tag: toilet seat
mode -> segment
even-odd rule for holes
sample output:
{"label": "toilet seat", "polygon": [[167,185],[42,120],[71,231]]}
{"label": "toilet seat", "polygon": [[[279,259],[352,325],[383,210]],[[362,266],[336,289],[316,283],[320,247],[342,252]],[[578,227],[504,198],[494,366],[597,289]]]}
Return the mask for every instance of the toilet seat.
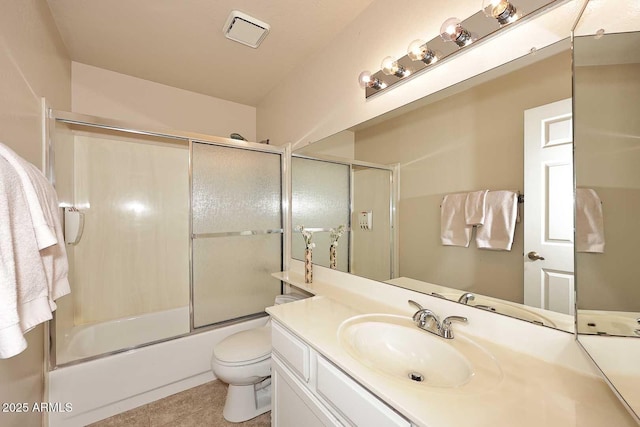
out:
{"label": "toilet seat", "polygon": [[272,348],[271,343],[271,330],[270,325],[262,327],[251,329],[234,334],[223,340],[214,347],[213,356],[220,365],[231,366],[245,365],[262,361],[270,358]]}

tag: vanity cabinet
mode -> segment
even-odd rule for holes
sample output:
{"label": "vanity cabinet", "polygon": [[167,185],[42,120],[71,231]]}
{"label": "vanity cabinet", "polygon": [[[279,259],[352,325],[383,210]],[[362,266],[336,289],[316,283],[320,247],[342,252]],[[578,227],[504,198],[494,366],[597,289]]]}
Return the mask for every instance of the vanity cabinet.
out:
{"label": "vanity cabinet", "polygon": [[273,346],[272,361],[272,422],[274,427],[361,426],[410,427],[412,424],[368,391],[296,336],[274,320],[272,330],[272,342]]}

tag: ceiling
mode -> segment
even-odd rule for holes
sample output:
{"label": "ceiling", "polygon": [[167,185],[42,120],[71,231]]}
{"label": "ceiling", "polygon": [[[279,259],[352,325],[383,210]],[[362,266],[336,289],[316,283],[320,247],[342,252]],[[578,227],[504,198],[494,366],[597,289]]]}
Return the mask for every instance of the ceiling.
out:
{"label": "ceiling", "polygon": [[[47,0],[55,21],[72,61],[78,62],[187,90],[248,105],[255,106],[283,79],[299,64],[324,47],[338,33],[359,15],[373,0],[106,0],[99,1]],[[269,24],[272,30],[257,50],[225,38],[222,29],[231,10],[239,10]]]}

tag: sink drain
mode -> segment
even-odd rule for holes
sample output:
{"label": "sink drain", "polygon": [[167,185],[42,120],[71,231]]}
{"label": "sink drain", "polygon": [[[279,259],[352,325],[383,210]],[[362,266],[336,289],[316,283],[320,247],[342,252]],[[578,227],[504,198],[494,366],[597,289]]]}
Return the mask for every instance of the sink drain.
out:
{"label": "sink drain", "polygon": [[409,379],[410,379],[413,381],[419,382],[423,382],[425,378],[424,377],[423,375],[417,372],[410,372],[408,375]]}

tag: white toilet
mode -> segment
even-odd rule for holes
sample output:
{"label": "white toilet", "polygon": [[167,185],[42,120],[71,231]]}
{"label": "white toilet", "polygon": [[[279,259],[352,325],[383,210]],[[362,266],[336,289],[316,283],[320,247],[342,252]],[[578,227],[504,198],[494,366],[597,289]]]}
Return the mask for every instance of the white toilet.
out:
{"label": "white toilet", "polygon": [[[271,320],[269,319],[266,325],[233,334],[219,342],[214,348],[211,362],[212,370],[217,378],[229,384],[223,415],[226,420],[232,422],[243,422],[271,410]],[[276,305],[302,299],[307,297],[295,294],[277,295],[274,301]]]}

